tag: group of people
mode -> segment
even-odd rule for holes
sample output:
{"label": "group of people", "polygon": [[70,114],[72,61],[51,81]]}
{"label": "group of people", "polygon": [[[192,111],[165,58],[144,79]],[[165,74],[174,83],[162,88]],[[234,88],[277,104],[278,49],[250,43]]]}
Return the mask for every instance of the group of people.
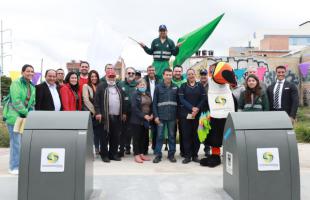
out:
{"label": "group of people", "polygon": [[[89,111],[92,117],[94,138],[95,154],[100,156],[103,162],[110,162],[110,160],[120,161],[125,154],[131,154],[131,146],[133,146],[134,160],[138,163],[152,160],[149,156],[149,144],[152,140],[151,147],[155,156],[152,162],[157,163],[162,160],[162,147],[164,143],[168,142],[168,161],[175,163],[177,133],[179,133],[180,151],[184,164],[194,161],[199,162],[198,152],[201,144],[198,138],[197,131],[200,113],[208,110],[208,69],[202,69],[197,76],[195,69],[190,68],[183,75],[183,67],[177,65],[173,69],[167,68],[162,71],[162,80],[156,75],[154,66],[147,67],[147,75],[141,78],[141,74],[136,75],[136,70],[131,67],[126,68],[126,76],[124,81],[117,80],[116,73],[112,64],[106,64],[105,69],[105,76],[101,78],[96,70],[91,70],[88,62],[82,61],[79,73],[69,72],[65,77],[64,70],[60,69],[56,70],[50,69],[45,72],[45,82],[34,86],[31,82],[35,69],[30,65],[23,65],[22,70],[22,76],[17,80],[13,81],[10,87],[9,99],[4,109],[4,115],[10,135],[10,173],[18,175],[20,145],[21,135],[13,130],[15,122],[18,117],[25,118],[30,111],[38,110],[59,111]],[[279,65],[276,69],[277,81],[268,87],[258,79],[256,67],[248,67],[245,77],[245,83],[237,88],[232,89],[237,100],[239,111],[265,111],[272,110],[276,111],[285,110],[294,123],[298,106],[298,92],[295,85],[286,81],[285,76],[286,68]],[[207,144],[204,144],[205,157],[210,154],[210,149]]]}
{"label": "group of people", "polygon": [[[35,110],[60,111],[89,111],[92,117],[94,138],[95,154],[101,157],[102,161],[107,163],[111,160],[120,161],[125,154],[131,154],[131,146],[133,146],[134,160],[138,163],[151,160],[149,156],[149,142],[152,141],[151,146],[155,156],[152,162],[157,163],[162,160],[162,147],[165,142],[168,153],[168,160],[173,163],[177,161],[175,157],[177,132],[179,136],[180,150],[184,165],[190,162],[199,162],[198,152],[201,144],[197,135],[200,114],[209,110],[214,110],[214,102],[210,105],[210,100],[221,105],[225,99],[210,99],[210,93],[214,92],[214,88],[210,88],[208,82],[214,74],[222,79],[219,75],[220,67],[214,69],[216,64],[210,66],[209,70],[203,69],[196,74],[195,70],[190,68],[184,74],[182,66],[177,65],[170,69],[169,64],[170,57],[178,55],[182,43],[175,44],[167,35],[167,29],[166,25],[159,25],[159,37],[153,40],[150,49],[144,43],[139,43],[146,53],[153,56],[154,62],[147,69],[147,75],[142,77],[140,72],[131,67],[126,68],[124,81],[117,80],[116,73],[112,64],[106,64],[105,69],[105,76],[100,78],[98,72],[90,69],[89,62],[81,61],[79,72],[70,72],[65,76],[64,70],[60,69],[56,70],[50,69],[46,71],[44,83],[34,86],[31,82],[35,70],[32,65],[24,65],[21,71],[22,77],[12,82],[7,100],[4,107],[3,114],[10,136],[10,163],[9,172],[18,175],[20,145],[21,135],[14,131],[14,124],[18,118],[26,118],[29,112]],[[236,88],[232,88],[234,101],[230,97],[230,105],[235,103],[239,111],[286,111],[294,123],[298,106],[298,91],[295,85],[285,80],[286,67],[282,66],[276,67],[277,81],[268,87],[258,79],[257,68],[249,66],[245,78],[245,83]],[[214,133],[222,135],[225,120],[220,113],[219,120],[211,120],[213,125],[222,127],[216,127],[212,137],[204,142],[204,148],[205,156],[211,158],[215,155],[215,163],[210,159],[207,166],[215,166],[220,164],[219,155],[222,138],[218,136],[214,137]],[[236,82],[233,72],[223,71],[221,75],[225,81],[220,81],[222,85]],[[219,84],[215,92],[222,91],[229,97],[230,89]],[[231,108],[229,110],[233,111],[238,110]],[[218,64],[225,67],[224,63]],[[204,161],[199,163],[204,166]]]}

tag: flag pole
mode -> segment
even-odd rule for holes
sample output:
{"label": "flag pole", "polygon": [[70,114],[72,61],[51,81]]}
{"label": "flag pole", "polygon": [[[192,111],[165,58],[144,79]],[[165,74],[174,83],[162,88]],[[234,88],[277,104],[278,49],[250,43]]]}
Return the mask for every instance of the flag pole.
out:
{"label": "flag pole", "polygon": [[41,71],[40,83],[42,83],[42,77],[43,73],[42,75],[43,69],[43,57],[41,60],[41,67],[40,71]]}

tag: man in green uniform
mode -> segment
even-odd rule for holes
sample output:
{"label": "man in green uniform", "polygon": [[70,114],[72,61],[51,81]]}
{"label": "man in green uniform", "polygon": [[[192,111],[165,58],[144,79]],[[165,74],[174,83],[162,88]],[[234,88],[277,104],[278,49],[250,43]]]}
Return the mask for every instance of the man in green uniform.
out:
{"label": "man in green uniform", "polygon": [[145,44],[141,43],[139,43],[146,53],[150,55],[153,55],[153,64],[151,64],[155,67],[156,75],[162,79],[162,75],[164,70],[169,67],[169,62],[171,55],[175,56],[178,54],[181,43],[179,43],[175,46],[174,42],[167,36],[167,29],[165,25],[160,25],[159,28],[159,37],[153,40],[151,44],[151,48],[148,48]]}
{"label": "man in green uniform", "polygon": [[126,76],[125,80],[118,83],[119,87],[123,90],[124,94],[124,105],[127,109],[128,113],[126,121],[122,124],[120,143],[119,150],[119,156],[122,157],[124,156],[124,152],[129,155],[130,154],[132,135],[132,130],[130,125],[129,124],[131,112],[131,97],[133,93],[136,89],[137,84],[135,80],[135,74],[136,70],[132,67],[128,67],[125,71],[126,71]]}

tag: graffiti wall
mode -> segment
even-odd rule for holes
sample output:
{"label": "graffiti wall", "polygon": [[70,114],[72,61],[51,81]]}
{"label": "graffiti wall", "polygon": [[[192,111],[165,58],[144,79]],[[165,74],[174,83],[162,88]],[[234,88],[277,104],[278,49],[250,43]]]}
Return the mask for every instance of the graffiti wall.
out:
{"label": "graffiti wall", "polygon": [[[260,80],[265,82],[267,86],[271,85],[276,79],[275,68],[280,65],[283,65],[287,67],[287,71],[286,80],[295,84],[299,90],[300,98],[300,103],[304,104],[305,100],[303,99],[307,99],[309,106],[310,98],[310,75],[305,79],[300,76],[299,68],[298,67],[300,60],[298,57],[209,57],[193,66],[195,69],[204,68],[218,62],[222,61],[230,63],[234,67],[236,75],[238,79],[238,83],[241,84],[244,82],[244,74],[246,71],[248,66],[253,66],[257,67],[258,71],[258,76]],[[309,82],[309,86],[301,88],[301,82]]]}

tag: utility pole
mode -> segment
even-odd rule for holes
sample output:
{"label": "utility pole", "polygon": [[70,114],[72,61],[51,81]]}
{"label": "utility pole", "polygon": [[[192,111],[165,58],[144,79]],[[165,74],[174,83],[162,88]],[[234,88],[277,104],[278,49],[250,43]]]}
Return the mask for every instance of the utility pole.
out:
{"label": "utility pole", "polygon": [[12,47],[12,41],[6,42],[4,42],[3,36],[5,32],[9,31],[11,34],[11,41],[12,39],[12,30],[10,29],[3,29],[3,22],[1,19],[0,30],[0,61],[1,59],[0,66],[0,91],[1,89],[0,94],[0,105],[1,107],[2,97],[1,82],[1,78],[3,74],[4,64],[4,57],[8,56],[12,56],[13,55],[5,54],[4,49],[4,45],[7,44],[11,44],[11,49]]}

